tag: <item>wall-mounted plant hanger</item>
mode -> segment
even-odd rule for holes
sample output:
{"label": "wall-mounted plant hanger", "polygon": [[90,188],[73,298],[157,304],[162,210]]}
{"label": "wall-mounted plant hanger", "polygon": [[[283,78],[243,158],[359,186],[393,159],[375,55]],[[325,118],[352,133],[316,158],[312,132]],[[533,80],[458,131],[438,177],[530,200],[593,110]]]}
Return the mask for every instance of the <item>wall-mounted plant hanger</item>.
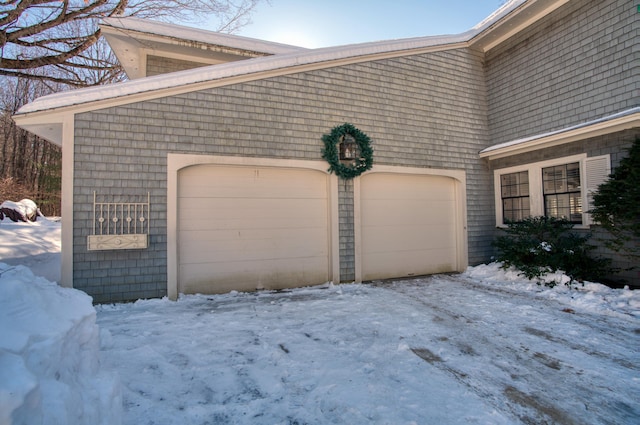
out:
{"label": "wall-mounted plant hanger", "polygon": [[93,232],[88,237],[87,246],[89,251],[98,250],[144,249],[148,248],[150,197],[148,192],[146,202],[97,202],[97,195],[94,190],[93,209]]}

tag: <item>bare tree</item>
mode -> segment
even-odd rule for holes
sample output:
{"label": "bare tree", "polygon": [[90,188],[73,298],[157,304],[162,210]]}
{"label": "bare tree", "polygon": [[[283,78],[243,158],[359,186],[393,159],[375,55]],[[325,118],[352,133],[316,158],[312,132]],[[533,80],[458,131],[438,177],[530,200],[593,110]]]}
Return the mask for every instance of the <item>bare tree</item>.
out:
{"label": "bare tree", "polygon": [[25,198],[34,199],[46,215],[60,215],[61,148],[16,126],[11,117],[23,104],[34,98],[60,90],[52,83],[20,78],[5,79],[0,87],[0,202],[8,199],[16,201]]}
{"label": "bare tree", "polygon": [[101,34],[98,25],[100,19],[113,16],[133,16],[175,22],[196,22],[215,17],[217,21],[215,30],[233,32],[247,24],[251,12],[261,0],[45,0],[9,0],[0,2],[0,47],[2,54],[0,61],[0,75],[60,83],[72,86],[87,86],[111,82],[122,78],[122,70],[112,55],[107,53],[108,48],[99,42]]}

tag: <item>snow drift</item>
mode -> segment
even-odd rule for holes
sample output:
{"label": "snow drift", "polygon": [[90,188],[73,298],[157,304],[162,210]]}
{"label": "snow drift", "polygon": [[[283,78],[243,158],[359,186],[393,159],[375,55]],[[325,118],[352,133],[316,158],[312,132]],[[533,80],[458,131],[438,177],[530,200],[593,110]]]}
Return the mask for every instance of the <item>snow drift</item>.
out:
{"label": "snow drift", "polygon": [[37,277],[25,266],[10,266],[0,262],[0,390],[0,425],[11,424],[121,424],[122,409],[120,385],[116,375],[101,370],[99,359],[100,342],[95,310],[90,297],[81,291],[61,287],[41,277]]}

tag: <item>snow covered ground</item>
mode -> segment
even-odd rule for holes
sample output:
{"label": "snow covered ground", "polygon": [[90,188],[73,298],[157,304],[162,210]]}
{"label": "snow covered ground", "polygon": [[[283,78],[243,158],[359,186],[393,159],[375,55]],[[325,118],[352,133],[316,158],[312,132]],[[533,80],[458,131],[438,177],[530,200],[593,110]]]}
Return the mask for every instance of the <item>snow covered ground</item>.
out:
{"label": "snow covered ground", "polygon": [[[360,285],[332,285],[281,292],[239,293],[211,296],[184,296],[176,303],[163,299],[97,306],[97,323],[100,329],[100,370],[104,377],[116,371],[122,384],[123,424],[481,424],[640,424],[640,291],[613,289],[594,283],[572,289],[562,285],[550,290],[491,265],[474,267],[461,275],[445,275]],[[3,298],[8,273],[0,274],[0,312],[10,311],[12,298],[31,299],[39,288],[49,288],[25,268],[14,268],[12,288],[22,288],[29,297],[16,294]],[[8,333],[41,334],[41,322],[21,315],[19,328],[0,313],[0,331],[3,340]],[[12,383],[27,378],[0,363],[0,404]],[[12,225],[24,238],[36,242],[48,226]],[[92,388],[105,400],[115,392],[112,384],[94,383]],[[0,247],[10,246],[9,233],[0,232]],[[43,263],[24,256],[21,262],[29,267]],[[59,310],[46,303],[34,303],[37,308]],[[72,302],[71,309],[85,310]]]}

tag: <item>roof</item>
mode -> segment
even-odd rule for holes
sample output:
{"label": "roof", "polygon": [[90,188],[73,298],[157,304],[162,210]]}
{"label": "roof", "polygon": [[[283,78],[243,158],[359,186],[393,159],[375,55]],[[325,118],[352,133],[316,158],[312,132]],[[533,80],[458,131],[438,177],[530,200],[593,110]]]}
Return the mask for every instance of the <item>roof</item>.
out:
{"label": "roof", "polygon": [[138,32],[166,39],[172,39],[180,41],[189,40],[213,46],[223,46],[245,51],[263,53],[272,55],[307,50],[306,48],[252,38],[194,28],[162,22],[130,17],[110,17],[102,20],[99,26],[111,33],[119,31],[124,32]]}
{"label": "roof", "polygon": [[102,34],[107,40],[130,79],[146,77],[146,55],[169,57],[212,65],[256,57],[297,52],[306,50],[305,48],[244,37],[165,23],[129,17],[105,18],[100,24]]}
{"label": "roof", "polygon": [[454,45],[458,47],[469,39],[468,32],[455,36],[430,37],[407,39],[316,49],[306,51],[262,57],[241,61],[197,68],[149,77],[103,86],[99,86],[52,94],[39,98],[24,106],[18,111],[18,115],[28,113],[77,105],[94,101],[126,96],[202,83],[291,68],[333,62],[396,52],[404,52],[427,48]]}
{"label": "roof", "polygon": [[[234,62],[220,64],[138,79],[127,82],[57,93],[39,98],[21,108],[14,117],[19,125],[39,135],[57,143],[61,142],[61,130],[52,128],[47,132],[42,129],[53,124],[61,124],[62,113],[95,109],[173,94],[246,81],[347,64],[433,51],[470,47],[487,50],[543,16],[570,0],[510,0],[488,17],[470,30],[460,34],[411,38],[304,50],[289,45],[286,52]],[[247,47],[254,42],[257,50],[278,44],[244,38],[190,29],[180,36],[213,44],[217,42]],[[137,19],[104,21],[112,28],[126,27],[131,31],[155,33],[167,29],[166,37],[173,37],[184,28],[169,24],[151,23]]]}
{"label": "roof", "polygon": [[491,146],[480,151],[480,157],[487,158],[491,160],[514,155],[579,140],[589,137],[593,137],[636,127],[640,127],[640,106],[629,109],[575,125],[544,133],[514,140]]}

